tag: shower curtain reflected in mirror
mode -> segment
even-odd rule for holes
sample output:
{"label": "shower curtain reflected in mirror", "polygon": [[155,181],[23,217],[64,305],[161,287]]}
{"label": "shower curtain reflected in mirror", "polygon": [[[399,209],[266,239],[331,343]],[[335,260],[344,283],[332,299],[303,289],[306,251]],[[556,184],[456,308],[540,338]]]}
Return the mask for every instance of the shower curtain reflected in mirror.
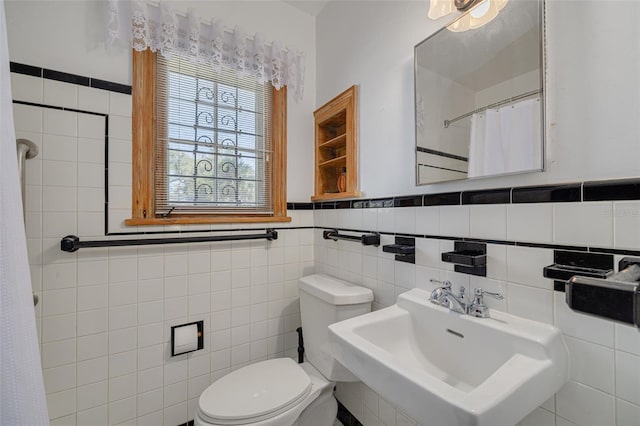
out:
{"label": "shower curtain reflected in mirror", "polygon": [[524,170],[534,170],[542,167],[542,154],[539,148],[541,125],[541,109],[539,105],[540,99],[536,98],[523,101],[496,109],[490,109],[473,115],[471,121],[468,177],[472,177],[504,174]]}

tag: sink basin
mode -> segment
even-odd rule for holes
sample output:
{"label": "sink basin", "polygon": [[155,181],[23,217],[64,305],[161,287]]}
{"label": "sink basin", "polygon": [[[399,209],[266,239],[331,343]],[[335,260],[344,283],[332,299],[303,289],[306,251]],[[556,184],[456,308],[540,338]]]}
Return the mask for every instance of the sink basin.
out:
{"label": "sink basin", "polygon": [[429,293],[419,288],[399,295],[396,305],[330,325],[329,337],[334,357],[372,389],[419,421],[429,425],[485,425],[489,426],[514,425],[558,391],[568,379],[568,355],[564,340],[559,330],[553,326],[525,319],[498,311],[491,311],[491,318],[477,318],[452,312],[428,301]]}

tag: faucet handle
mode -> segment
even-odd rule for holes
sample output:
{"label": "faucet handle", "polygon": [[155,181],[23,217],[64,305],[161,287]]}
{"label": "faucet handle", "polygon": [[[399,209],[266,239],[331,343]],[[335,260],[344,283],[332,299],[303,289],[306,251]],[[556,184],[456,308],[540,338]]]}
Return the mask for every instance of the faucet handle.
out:
{"label": "faucet handle", "polygon": [[469,315],[481,318],[489,318],[489,309],[484,303],[483,297],[485,294],[493,297],[500,300],[504,299],[503,295],[499,293],[485,291],[480,288],[476,288],[474,291],[474,298],[471,304],[469,305],[468,310]]}
{"label": "faucet handle", "polygon": [[459,289],[459,296],[458,294],[459,299],[464,300],[465,300],[465,296],[466,288],[463,286],[462,285]]}
{"label": "faucet handle", "polygon": [[504,299],[504,296],[501,294],[496,292],[492,292],[486,291],[481,288],[475,288],[474,293],[476,297],[477,300],[478,298],[480,303],[482,302],[482,298],[484,295],[488,295],[500,300]]}
{"label": "faucet handle", "polygon": [[449,289],[452,287],[452,283],[448,280],[446,280],[442,281],[434,279],[430,279],[430,282],[435,283],[441,284],[441,288]]}
{"label": "faucet handle", "polygon": [[430,295],[429,300],[436,304],[443,305],[442,299],[445,293],[445,291],[449,291],[452,285],[450,281],[444,280],[446,281],[441,281],[433,279],[430,279],[430,282],[441,284],[441,286],[433,290]]}

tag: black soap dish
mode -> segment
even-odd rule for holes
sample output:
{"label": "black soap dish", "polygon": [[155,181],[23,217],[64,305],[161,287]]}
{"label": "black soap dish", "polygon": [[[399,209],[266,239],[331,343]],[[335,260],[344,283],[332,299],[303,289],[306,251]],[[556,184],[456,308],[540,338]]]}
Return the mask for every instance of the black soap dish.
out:
{"label": "black soap dish", "polygon": [[472,266],[479,266],[486,265],[486,254],[480,251],[472,250],[464,250],[460,251],[447,252],[442,253],[442,261],[461,265]]}
{"label": "black soap dish", "polygon": [[556,280],[566,281],[575,275],[605,279],[614,272],[612,269],[603,269],[582,267],[558,264],[553,264],[543,268],[543,274],[545,278],[550,278]]}
{"label": "black soap dish", "polygon": [[395,236],[395,244],[385,245],[383,247],[383,251],[389,253],[395,254],[395,260],[398,261],[415,264],[415,238],[407,237]]}
{"label": "black soap dish", "polygon": [[480,276],[486,276],[486,264],[487,260],[486,253],[486,244],[480,243],[460,241],[456,241],[454,244],[454,251],[442,253],[441,258],[443,262],[452,263],[456,264],[454,270],[457,272]]}
{"label": "black soap dish", "polygon": [[554,290],[564,292],[566,282],[572,277],[576,275],[593,278],[606,279],[613,274],[614,259],[612,255],[608,254],[572,251],[560,250],[554,250],[554,263],[543,268],[543,277],[554,280]]}

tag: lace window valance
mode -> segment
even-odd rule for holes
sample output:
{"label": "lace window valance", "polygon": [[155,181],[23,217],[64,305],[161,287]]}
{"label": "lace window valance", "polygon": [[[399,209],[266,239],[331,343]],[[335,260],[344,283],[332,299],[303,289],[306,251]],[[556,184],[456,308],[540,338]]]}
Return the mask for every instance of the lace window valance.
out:
{"label": "lace window valance", "polygon": [[305,60],[304,53],[285,47],[277,41],[267,42],[262,34],[258,33],[251,37],[238,27],[230,31],[220,20],[213,19],[209,22],[204,22],[190,10],[185,14],[175,11],[166,3],[155,4],[142,1],[128,0],[110,0],[108,9],[107,40],[108,45],[124,43],[139,51],[150,49],[169,59],[174,53],[189,58],[194,62],[211,65],[216,70],[225,67],[253,76],[261,83],[270,82],[277,90],[286,85],[297,101],[302,99],[304,82]]}

